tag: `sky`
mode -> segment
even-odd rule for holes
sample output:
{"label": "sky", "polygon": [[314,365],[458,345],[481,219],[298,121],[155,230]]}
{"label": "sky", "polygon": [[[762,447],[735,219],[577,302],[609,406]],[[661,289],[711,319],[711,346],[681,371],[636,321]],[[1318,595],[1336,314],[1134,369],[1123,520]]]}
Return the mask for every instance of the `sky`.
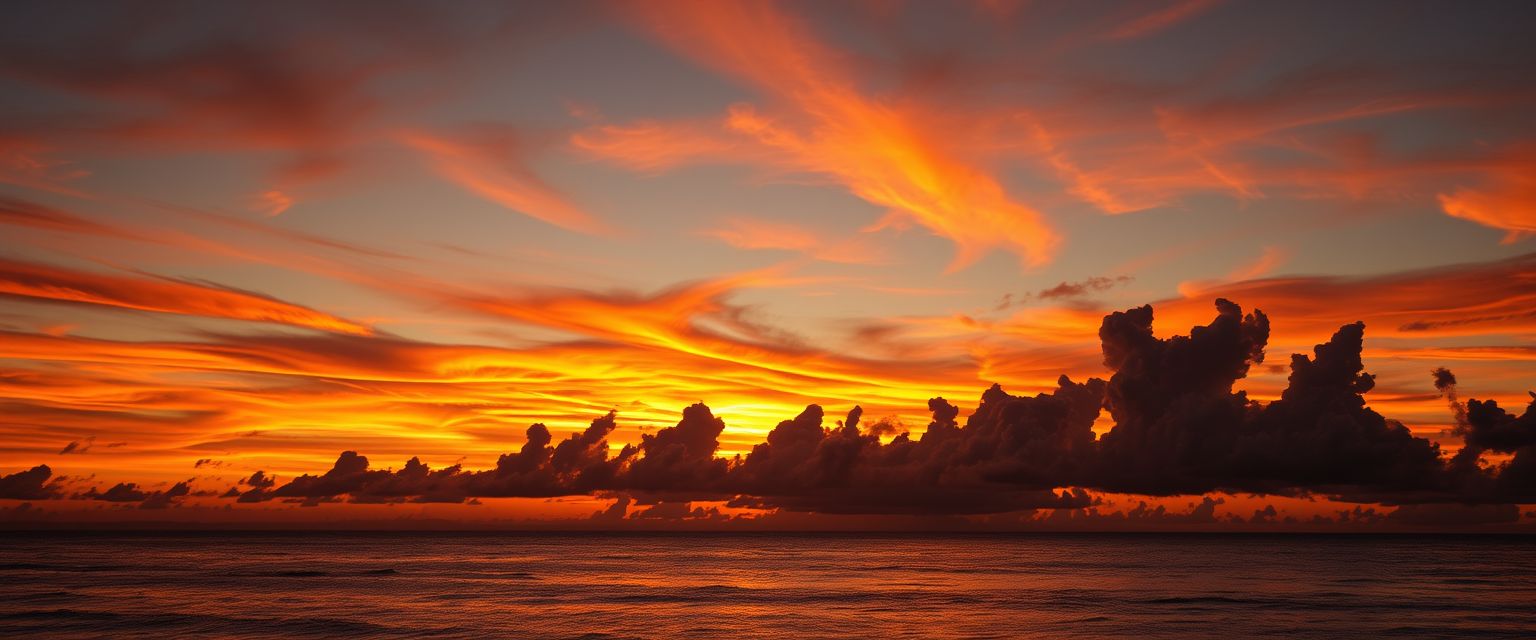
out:
{"label": "sky", "polygon": [[0,37],[0,526],[389,526],[773,528],[1524,528],[1536,523],[1536,311],[1536,53],[1530,4],[1517,2],[666,2],[460,3],[11,3]]}

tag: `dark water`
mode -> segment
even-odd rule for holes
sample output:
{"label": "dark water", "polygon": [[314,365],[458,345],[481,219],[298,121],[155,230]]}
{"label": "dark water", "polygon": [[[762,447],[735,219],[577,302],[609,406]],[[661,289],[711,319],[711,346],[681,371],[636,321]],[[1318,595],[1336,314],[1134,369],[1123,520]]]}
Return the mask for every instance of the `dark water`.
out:
{"label": "dark water", "polygon": [[784,638],[827,637],[1153,637],[1536,637],[1536,539],[1518,537],[1094,535],[1005,536],[685,535],[243,534],[72,536],[0,536],[0,637],[464,637],[727,637]]}

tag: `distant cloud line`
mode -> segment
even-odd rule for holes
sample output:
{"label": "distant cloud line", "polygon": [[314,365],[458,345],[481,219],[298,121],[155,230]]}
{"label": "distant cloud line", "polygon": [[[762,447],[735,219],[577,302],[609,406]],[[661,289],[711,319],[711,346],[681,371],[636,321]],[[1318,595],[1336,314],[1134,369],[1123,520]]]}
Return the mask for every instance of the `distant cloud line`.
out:
{"label": "distant cloud line", "polygon": [[[464,502],[476,498],[627,494],[672,501],[723,500],[733,506],[844,514],[986,514],[1032,509],[1076,509],[1093,505],[1092,491],[1168,496],[1224,491],[1274,495],[1321,495],[1344,501],[1395,504],[1503,504],[1536,502],[1536,399],[1518,418],[1490,400],[1459,402],[1453,373],[1435,370],[1435,385],[1445,394],[1467,445],[1453,457],[1366,406],[1364,395],[1375,385],[1361,360],[1365,324],[1346,324],[1310,355],[1292,355],[1288,387],[1276,401],[1263,405],[1232,389],[1252,365],[1264,362],[1269,317],[1221,298],[1213,321],[1167,340],[1153,336],[1151,305],[1105,315],[1099,333],[1105,363],[1115,374],[1078,383],[1062,375],[1056,390],[1031,397],[1012,396],[994,384],[962,427],[957,406],[940,397],[928,401],[933,420],[919,438],[904,432],[883,443],[891,424],[863,425],[859,406],[829,428],[818,404],[779,424],[747,454],[728,459],[717,456],[724,422],[702,403],[688,406],[677,425],[655,431],[611,456],[606,438],[618,427],[613,411],[557,443],[543,423],[530,426],[522,449],[502,455],[492,469],[472,471],[457,465],[434,470],[414,457],[400,470],[372,469],[367,457],[345,450],[330,470],[281,483],[259,470],[223,495],[239,502]],[[185,482],[164,491],[144,491],[132,483],[67,495],[45,464],[0,478],[0,499],[77,498],[165,507],[192,493]],[[1115,427],[1097,440],[1091,428],[1103,409],[1109,412]],[[1485,454],[1507,456],[1507,463],[1489,464]]]}

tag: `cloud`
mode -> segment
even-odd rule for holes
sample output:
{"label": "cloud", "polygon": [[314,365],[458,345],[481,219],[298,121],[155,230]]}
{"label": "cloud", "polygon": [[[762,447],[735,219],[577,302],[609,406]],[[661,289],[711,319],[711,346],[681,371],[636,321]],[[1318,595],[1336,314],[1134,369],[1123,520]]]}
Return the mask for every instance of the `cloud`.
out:
{"label": "cloud", "polygon": [[365,325],[259,294],[213,285],[188,282],[166,278],[116,276],[42,264],[0,259],[0,294],[32,299],[134,310],[271,323],[357,335],[369,335],[373,331]]}
{"label": "cloud", "polygon": [[995,385],[983,395],[982,403],[963,428],[957,424],[958,408],[939,397],[928,403],[934,417],[926,432],[916,441],[904,432],[883,446],[875,432],[860,433],[855,413],[839,428],[822,429],[822,408],[813,405],[795,419],[782,422],[730,472],[737,491],[754,498],[740,500],[741,504],[828,513],[992,513],[1035,508],[1073,508],[1087,505],[1085,494],[1054,492],[1052,488],[1072,484],[1072,477],[1091,456],[1092,426],[1103,391],[1102,380],[1080,385],[1063,378],[1057,391],[1028,398],[1011,397]]}
{"label": "cloud", "polygon": [[[664,11],[631,12],[651,32],[681,52],[761,91],[783,114],[765,113],[746,103],[732,106],[718,135],[727,142],[700,143],[697,124],[677,134],[657,135],[658,125],[651,122],[624,128],[600,127],[578,135],[573,142],[584,151],[626,165],[653,170],[695,159],[740,161],[744,158],[765,162],[784,171],[830,177],[862,199],[889,211],[872,229],[915,223],[955,243],[958,252],[949,270],[964,268],[994,249],[1013,251],[1024,265],[1041,265],[1052,259],[1060,239],[1039,211],[1012,198],[990,172],[951,143],[931,114],[859,92],[845,62],[847,56],[814,38],[807,26],[768,3],[701,3]],[[669,137],[693,141],[683,146],[640,143]],[[751,145],[761,150],[742,154],[738,148]]]}
{"label": "cloud", "polygon": [[187,482],[178,482],[169,489],[153,493],[145,497],[140,504],[140,509],[163,509],[176,506],[179,499],[187,496],[191,493]]}
{"label": "cloud", "polygon": [[1181,282],[1178,287],[1179,293],[1187,297],[1197,296],[1225,282],[1242,282],[1255,280],[1270,273],[1288,259],[1288,252],[1278,247],[1265,247],[1260,256],[1251,262],[1238,266],[1219,280],[1189,281]]}
{"label": "cloud", "polygon": [[857,264],[878,264],[886,262],[882,252],[869,244],[856,238],[843,241],[829,240],[812,230],[788,223],[759,220],[741,217],[733,217],[725,220],[723,226],[699,231],[698,235],[715,238],[735,248],[754,250],[778,250],[798,252],[815,259],[834,263]]}
{"label": "cloud", "polygon": [[73,497],[77,499],[91,500],[122,504],[138,503],[138,508],[151,510],[162,509],[178,506],[181,499],[191,494],[189,482],[176,482],[170,489],[159,491],[147,491],[134,482],[120,482],[113,485],[105,491],[99,491],[94,487]]}
{"label": "cloud", "polygon": [[1218,0],[1178,0],[1159,10],[1143,15],[1120,24],[1103,35],[1104,38],[1112,40],[1125,40],[1143,37],[1162,31],[1189,20],[1217,4]]}
{"label": "cloud", "polygon": [[1097,276],[1075,282],[1068,282],[1064,281],[1053,287],[1043,289],[1035,293],[1035,297],[1042,300],[1053,300],[1071,298],[1079,298],[1094,293],[1106,291],[1114,287],[1128,283],[1134,280],[1129,276],[1122,276],[1112,277]]}
{"label": "cloud", "polygon": [[[1220,491],[1393,503],[1498,502],[1530,496],[1536,437],[1536,408],[1516,419],[1490,401],[1469,401],[1466,425],[1467,447],[1515,456],[1498,469],[1458,469],[1435,445],[1370,409],[1364,399],[1376,382],[1363,368],[1364,324],[1345,324],[1309,355],[1293,354],[1289,382],[1279,399],[1264,405],[1232,389],[1254,364],[1262,364],[1269,333],[1268,315],[1219,299],[1215,319],[1184,334],[1160,339],[1153,334],[1151,306],[1108,314],[1101,325],[1103,359],[1114,375],[1078,383],[1062,375],[1054,391],[1015,397],[996,385],[984,392],[975,411],[962,424],[960,407],[940,397],[928,401],[932,420],[919,438],[904,432],[882,444],[883,428],[861,429],[863,410],[857,406],[837,425],[828,427],[822,407],[814,404],[770,430],[764,441],[734,459],[719,456],[725,422],[702,403],[685,408],[677,424],[648,433],[613,454],[606,439],[619,427],[613,411],[557,442],[545,424],[530,425],[520,451],[500,455],[494,468],[472,472],[456,464],[435,470],[413,457],[399,470],[374,469],[363,455],[345,450],[328,471],[279,484],[259,472],[242,482],[252,489],[226,493],[248,503],[287,498],[310,504],[347,498],[354,502],[463,502],[472,498],[620,494],[646,496],[692,515],[690,500],[728,500],[732,507],[843,514],[985,514],[1037,509],[1081,509],[1094,503],[1090,491],[1160,495],[1197,495]],[[154,496],[127,482],[87,498],[144,503]],[[1092,427],[1106,407],[1115,424],[1097,440]],[[1213,505],[1195,509],[1191,517],[1209,520]],[[1436,372],[1443,387],[1454,376]]]}
{"label": "cloud", "polygon": [[703,161],[717,161],[725,159],[735,162],[769,161],[770,156],[758,148],[752,140],[735,138],[722,135],[723,120],[695,123],[675,122],[638,121],[625,125],[598,125],[571,136],[570,143],[574,148],[596,159],[606,160],[636,171],[655,173],[665,171],[681,165]]}
{"label": "cloud", "polygon": [[[344,7],[307,6],[300,11],[275,11],[266,6],[230,11],[208,11],[201,7],[183,7],[180,21],[144,21],[140,12],[108,6],[90,21],[73,20],[50,7],[32,7],[8,31],[43,23],[50,25],[49,38],[0,37],[0,77],[30,89],[29,94],[62,95],[84,101],[91,109],[41,109],[25,100],[9,104],[9,119],[48,147],[71,151],[148,154],[212,150],[279,154],[269,170],[266,212],[274,215],[294,202],[299,189],[337,175],[358,161],[353,152],[405,102],[383,98],[374,83],[448,61],[456,50],[479,38],[488,18],[471,26],[404,3],[377,3],[363,20]],[[29,184],[58,184],[32,179]],[[93,54],[78,55],[87,46]]]}
{"label": "cloud", "polygon": [[1254,305],[1286,319],[1280,339],[1289,346],[1301,343],[1305,336],[1325,335],[1337,327],[1337,317],[1342,310],[1371,327],[1374,336],[1385,338],[1420,338],[1482,335],[1526,331],[1536,325],[1536,314],[1530,309],[1528,283],[1536,272],[1536,252],[1489,262],[1447,265],[1369,276],[1316,276],[1302,275],[1274,277],[1215,285],[1189,298],[1165,300],[1155,303],[1163,317],[1179,323],[1196,321],[1216,298],[1252,301]]}
{"label": "cloud", "polygon": [[0,475],[0,498],[20,500],[37,500],[55,497],[58,493],[55,486],[47,484],[53,473],[48,465],[39,465],[27,470],[18,472],[8,475]]}
{"label": "cloud", "polygon": [[1443,193],[1438,196],[1441,207],[1447,215],[1472,221],[1485,226],[1506,231],[1505,243],[1512,243],[1536,233],[1536,179],[1531,176],[1536,167],[1536,160],[1524,165],[1499,172],[1486,179],[1488,185],[1478,188],[1460,187],[1449,193]]}
{"label": "cloud", "polygon": [[515,140],[505,133],[475,136],[475,142],[450,138],[419,132],[403,132],[398,137],[402,142],[425,155],[439,175],[489,201],[546,223],[572,231],[589,234],[606,234],[612,231],[610,227],[571,201],[568,196],[542,180],[524,161],[523,154],[527,152]]}
{"label": "cloud", "polygon": [[[1460,472],[1464,491],[1472,494],[1467,501],[1497,500],[1525,502],[1536,498],[1536,392],[1531,392],[1531,402],[1518,417],[1505,410],[1494,400],[1468,399],[1464,414],[1458,413],[1458,418],[1463,420],[1457,427],[1457,434],[1464,438],[1464,447],[1452,462],[1453,470]],[[1481,457],[1488,452],[1512,455],[1509,459],[1496,467],[1497,475],[1490,490],[1488,477],[1480,471]]]}
{"label": "cloud", "polygon": [[1375,386],[1375,377],[1363,371],[1361,356],[1365,324],[1357,322],[1341,327],[1328,342],[1314,347],[1314,356],[1292,355],[1290,382],[1280,398],[1251,416],[1234,460],[1233,475],[1242,478],[1239,488],[1250,489],[1289,485],[1320,488],[1341,487],[1340,492],[1366,491],[1415,492],[1442,488],[1442,462],[1437,444],[1413,436],[1402,423],[1386,419],[1365,405],[1364,395]]}
{"label": "cloud", "polygon": [[83,194],[67,185],[88,176],[90,172],[75,166],[70,162],[53,158],[53,148],[27,134],[7,134],[0,131],[0,183],[8,184],[66,195],[79,196]]}
{"label": "cloud", "polygon": [[1103,438],[1101,445],[1106,485],[1109,490],[1156,494],[1197,493],[1212,490],[1224,476],[1223,464],[1234,445],[1249,405],[1245,393],[1231,391],[1235,382],[1247,374],[1250,364],[1261,363],[1269,332],[1269,318],[1261,311],[1244,316],[1239,306],[1224,299],[1216,301],[1218,316],[1211,324],[1193,329],[1189,336],[1158,339],[1152,333],[1153,307],[1144,306],[1106,316],[1099,330],[1105,365],[1117,372],[1109,379],[1105,404],[1116,424]]}
{"label": "cloud", "polygon": [[[730,297],[743,287],[780,282],[782,275],[754,274],[691,283],[651,293],[549,289],[483,292],[447,285],[429,287],[436,310],[461,310],[530,325],[553,336],[548,342],[512,348],[430,343],[386,335],[203,333],[180,340],[135,341],[13,332],[0,333],[0,355],[33,365],[0,378],[7,414],[51,430],[48,436],[13,444],[15,451],[51,453],[85,433],[131,433],[136,448],[186,450],[184,464],[236,450],[260,452],[259,466],[272,469],[287,460],[333,460],[341,449],[389,456],[393,465],[417,455],[421,460],[494,459],[506,443],[496,435],[508,421],[549,423],[554,448],[571,425],[563,420],[620,409],[617,443],[639,443],[639,431],[676,423],[675,409],[704,399],[730,426],[719,435],[720,456],[747,455],[776,421],[814,402],[841,411],[857,403],[892,426],[879,434],[887,440],[911,424],[915,441],[925,423],[922,406],[930,397],[964,398],[981,386],[971,380],[1001,380],[1011,390],[1052,390],[1061,371],[1080,382],[1105,370],[1091,342],[1103,313],[1077,308],[1037,310],[954,337],[956,329],[900,320],[899,328],[920,338],[919,349],[881,359],[865,355],[880,346],[862,341],[858,350],[825,348],[755,327]],[[1359,278],[1291,277],[1225,285],[1223,291],[1252,294],[1266,312],[1279,308],[1285,320],[1271,328],[1268,348],[1306,351],[1339,328],[1333,318],[1358,312],[1370,328],[1364,356],[1376,359],[1390,385],[1403,367],[1422,367],[1414,377],[1442,361],[1494,357],[1457,346],[1405,353],[1401,343],[1381,337],[1480,335],[1530,326],[1529,319],[1488,320],[1520,310],[1529,256],[1510,260]],[[1161,336],[1210,320],[1211,300],[1178,298],[1155,303]],[[1400,331],[1404,322],[1429,318],[1463,323],[1425,331]],[[324,424],[371,424],[364,435],[342,434]],[[1381,410],[1399,393],[1389,385],[1370,403]],[[1253,393],[1272,398],[1283,391],[1266,377]],[[421,443],[423,428],[453,436]],[[112,471],[115,480],[130,479],[127,467]],[[267,434],[251,435],[251,424],[267,425]],[[1437,410],[1427,399],[1419,412]]]}
{"label": "cloud", "polygon": [[71,441],[59,451],[58,455],[77,454],[86,454],[94,444],[96,437],[91,435],[83,440]]}
{"label": "cloud", "polygon": [[150,494],[139,489],[137,484],[132,482],[120,482],[113,485],[104,492],[98,492],[94,487],[81,496],[85,498],[108,502],[140,502],[146,499]]}
{"label": "cloud", "polygon": [[0,195],[0,223],[40,230],[55,231],[133,241],[151,241],[150,236],[114,226],[97,222],[59,209],[20,199]]}

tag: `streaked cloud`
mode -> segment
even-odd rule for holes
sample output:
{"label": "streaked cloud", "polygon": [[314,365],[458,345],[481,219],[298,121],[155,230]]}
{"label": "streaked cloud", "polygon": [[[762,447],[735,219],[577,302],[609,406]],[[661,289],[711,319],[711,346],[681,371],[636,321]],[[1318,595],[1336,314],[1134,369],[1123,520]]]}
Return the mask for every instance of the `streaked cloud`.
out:
{"label": "streaked cloud", "polygon": [[0,260],[0,294],[43,300],[94,305],[124,309],[272,323],[358,335],[369,335],[373,330],[362,324],[251,292],[162,278],[120,276],[88,272],[47,265],[5,260]]}
{"label": "streaked cloud", "polygon": [[516,212],[571,231],[593,234],[610,233],[609,227],[575,204],[563,193],[545,182],[523,163],[516,142],[509,138],[491,142],[471,142],[451,139],[418,132],[406,132],[399,135],[401,141],[422,153],[437,173],[446,179],[485,199]]}

